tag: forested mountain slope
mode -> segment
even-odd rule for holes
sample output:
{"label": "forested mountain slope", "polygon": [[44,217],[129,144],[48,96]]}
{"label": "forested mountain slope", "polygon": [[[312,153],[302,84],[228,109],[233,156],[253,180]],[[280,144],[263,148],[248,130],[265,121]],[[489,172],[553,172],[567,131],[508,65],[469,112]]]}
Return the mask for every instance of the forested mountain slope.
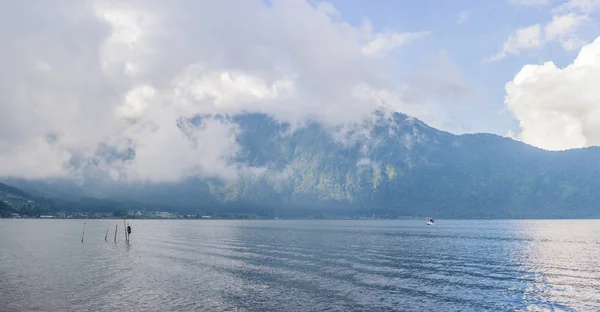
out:
{"label": "forested mountain slope", "polygon": [[[260,114],[243,115],[232,118],[242,129],[237,141],[243,150],[235,161],[244,165],[266,169],[262,176],[243,176],[236,181],[224,182],[214,179],[195,178],[175,183],[150,184],[146,183],[128,184],[101,182],[79,185],[69,182],[61,182],[31,181],[12,179],[7,181],[34,193],[52,197],[101,197],[119,203],[126,201],[186,211],[229,211],[266,212],[282,215],[375,213],[408,216],[530,218],[573,217],[600,217],[600,210],[597,206],[600,182],[598,178],[600,149],[592,148],[555,152],[545,151],[508,138],[487,134],[455,135],[434,129],[416,119],[397,113],[392,115],[378,114],[374,121],[341,129],[329,129],[315,122],[290,132],[290,126]],[[193,120],[195,124],[203,123],[200,117]]]}

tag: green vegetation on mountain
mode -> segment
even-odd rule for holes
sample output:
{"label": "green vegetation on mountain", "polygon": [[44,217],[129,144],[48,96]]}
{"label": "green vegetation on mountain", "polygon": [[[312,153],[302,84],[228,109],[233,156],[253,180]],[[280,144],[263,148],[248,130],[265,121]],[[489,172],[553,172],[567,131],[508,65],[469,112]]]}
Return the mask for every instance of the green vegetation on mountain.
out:
{"label": "green vegetation on mountain", "polygon": [[13,214],[16,214],[26,216],[38,216],[48,211],[47,207],[37,202],[35,198],[22,190],[15,187],[0,183],[0,217],[7,217]]}
{"label": "green vegetation on mountain", "polygon": [[[99,191],[104,199],[70,199],[62,206],[80,210],[109,211],[150,205],[160,210],[256,212],[292,216],[311,214],[365,214],[467,218],[474,217],[511,218],[600,217],[600,209],[596,208],[600,183],[598,179],[600,148],[590,148],[557,152],[545,151],[508,138],[486,134],[454,135],[434,129],[417,120],[401,114],[388,115],[378,114],[372,122],[341,129],[330,129],[316,123],[291,131],[288,126],[259,113],[234,117],[242,131],[237,140],[242,150],[235,162],[262,169],[266,172],[262,176],[242,175],[238,180],[225,182],[214,179],[190,179],[174,184],[146,184],[128,185],[109,183],[78,186],[64,182],[52,184],[58,192],[69,193],[71,197],[97,197]],[[13,180],[18,186],[48,196],[49,183]],[[195,118],[193,123],[202,124],[202,118]],[[60,208],[54,201],[51,207]]]}
{"label": "green vegetation on mountain", "polygon": [[0,217],[8,217],[12,211],[13,210],[12,207],[5,202],[4,201],[0,201]]}

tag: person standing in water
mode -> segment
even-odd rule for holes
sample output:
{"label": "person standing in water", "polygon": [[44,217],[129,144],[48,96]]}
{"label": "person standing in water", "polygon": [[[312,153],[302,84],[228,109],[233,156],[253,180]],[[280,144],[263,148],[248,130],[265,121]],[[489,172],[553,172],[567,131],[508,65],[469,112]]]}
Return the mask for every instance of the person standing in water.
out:
{"label": "person standing in water", "polygon": [[127,229],[128,237],[131,233],[131,226],[129,225],[127,225]]}

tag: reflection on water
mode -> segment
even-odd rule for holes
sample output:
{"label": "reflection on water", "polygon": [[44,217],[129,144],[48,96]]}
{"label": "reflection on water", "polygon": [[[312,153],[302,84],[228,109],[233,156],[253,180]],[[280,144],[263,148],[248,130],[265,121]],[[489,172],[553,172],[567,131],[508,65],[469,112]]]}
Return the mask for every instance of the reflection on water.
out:
{"label": "reflection on water", "polygon": [[597,221],[581,220],[563,220],[550,223],[544,222],[530,222],[523,225],[522,230],[523,236],[532,240],[536,244],[527,244],[523,250],[524,260],[522,264],[530,279],[524,294],[524,301],[537,303],[530,308],[542,307],[552,309],[569,310],[573,307],[577,307],[583,310],[594,311],[600,309],[600,274],[597,269],[600,265],[600,229]]}
{"label": "reflection on water", "polygon": [[256,311],[275,310],[279,311],[326,310],[344,311],[435,310],[451,311],[478,310],[565,310],[600,311],[600,252],[599,221],[440,221],[434,226],[426,226],[424,221],[147,221],[132,220],[131,244],[125,244],[122,228],[117,236],[117,244],[103,239],[108,228],[110,237],[118,220],[88,220],[84,243],[80,243],[82,220],[0,220],[0,306],[10,311],[32,310],[51,311],[76,310],[111,311],[115,310],[190,311],[218,311],[223,310]]}

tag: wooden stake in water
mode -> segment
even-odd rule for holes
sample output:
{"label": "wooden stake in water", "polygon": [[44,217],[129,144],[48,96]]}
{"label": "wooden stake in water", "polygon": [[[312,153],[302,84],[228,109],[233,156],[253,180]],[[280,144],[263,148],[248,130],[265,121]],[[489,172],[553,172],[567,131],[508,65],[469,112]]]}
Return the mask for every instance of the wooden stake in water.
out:
{"label": "wooden stake in water", "polygon": [[126,220],[124,217],[124,224],[125,240],[127,244],[128,242],[128,237],[127,233],[128,235],[127,231]]}
{"label": "wooden stake in water", "polygon": [[117,230],[118,224],[116,225],[115,226],[114,243],[116,244],[117,243],[116,239],[117,237]]}
{"label": "wooden stake in water", "polygon": [[84,234],[86,222],[84,222],[84,224],[82,232],[82,236],[81,243],[83,243],[84,239]]}
{"label": "wooden stake in water", "polygon": [[106,231],[105,237],[105,241],[107,241],[108,228]]}

